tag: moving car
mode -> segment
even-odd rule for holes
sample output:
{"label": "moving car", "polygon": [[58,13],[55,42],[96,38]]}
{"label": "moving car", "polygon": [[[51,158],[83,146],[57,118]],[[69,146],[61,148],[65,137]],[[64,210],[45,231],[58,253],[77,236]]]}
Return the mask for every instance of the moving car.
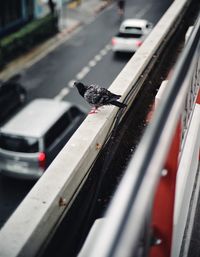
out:
{"label": "moving car", "polygon": [[115,35],[112,39],[112,50],[115,52],[135,52],[142,44],[147,36],[151,31],[153,26],[152,27],[152,23],[148,22],[147,20],[141,19],[126,19],[128,20],[124,20],[120,26],[119,31],[116,36]]}
{"label": "moving car", "polygon": [[0,81],[0,122],[1,124],[8,118],[13,114],[15,113],[17,109],[23,105],[25,103],[27,94],[25,89],[23,86],[13,79],[11,79],[7,81]]}
{"label": "moving car", "polygon": [[53,99],[36,99],[31,102],[21,110],[19,112],[0,128],[0,169],[2,174],[16,178],[37,179],[41,176],[53,160],[82,122],[86,115],[77,107],[68,102],[52,100]]}

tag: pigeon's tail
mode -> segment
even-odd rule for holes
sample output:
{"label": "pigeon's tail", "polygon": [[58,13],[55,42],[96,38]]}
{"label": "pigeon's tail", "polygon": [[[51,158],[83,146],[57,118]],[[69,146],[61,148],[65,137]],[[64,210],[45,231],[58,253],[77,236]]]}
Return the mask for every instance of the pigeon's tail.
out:
{"label": "pigeon's tail", "polygon": [[121,96],[122,95],[114,95],[115,99],[119,99]]}
{"label": "pigeon's tail", "polygon": [[114,105],[120,108],[124,108],[128,106],[127,105],[123,103],[122,103],[114,100],[109,103],[113,105]]}

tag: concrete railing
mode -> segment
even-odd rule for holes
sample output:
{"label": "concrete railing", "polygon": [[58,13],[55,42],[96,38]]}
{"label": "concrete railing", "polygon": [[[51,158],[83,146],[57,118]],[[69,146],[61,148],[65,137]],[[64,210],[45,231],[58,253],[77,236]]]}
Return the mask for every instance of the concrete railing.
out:
{"label": "concrete railing", "polygon": [[[87,117],[80,127],[52,163],[45,173],[32,189],[3,227],[0,232],[0,256],[7,257],[26,256],[30,257],[35,256],[44,243],[49,234],[54,228],[63,215],[70,207],[76,194],[84,180],[87,176],[92,165],[99,153],[113,124],[117,112],[117,108],[111,107],[106,107],[97,115],[92,115]],[[190,1],[186,0],[176,0],[157,24],[150,35],[113,82],[109,89],[114,93],[122,95],[122,100],[124,100],[131,90],[135,96],[141,87],[135,87],[135,85],[144,74],[148,65],[153,62],[155,55],[166,40],[178,25],[188,6]]]}

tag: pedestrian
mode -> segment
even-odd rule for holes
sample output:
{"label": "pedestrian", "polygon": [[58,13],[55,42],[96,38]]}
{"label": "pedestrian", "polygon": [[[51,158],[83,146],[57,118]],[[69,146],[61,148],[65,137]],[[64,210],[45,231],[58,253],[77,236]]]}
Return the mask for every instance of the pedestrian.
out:
{"label": "pedestrian", "polygon": [[50,9],[51,14],[54,15],[55,13],[55,9],[56,5],[54,1],[52,0],[48,0],[48,4]]}
{"label": "pedestrian", "polygon": [[118,13],[120,17],[124,16],[125,8],[125,0],[117,0]]}

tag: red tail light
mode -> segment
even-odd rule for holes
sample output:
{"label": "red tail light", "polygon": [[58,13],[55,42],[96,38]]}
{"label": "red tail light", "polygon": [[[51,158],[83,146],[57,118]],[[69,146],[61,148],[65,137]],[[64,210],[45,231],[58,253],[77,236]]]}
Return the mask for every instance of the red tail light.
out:
{"label": "red tail light", "polygon": [[142,45],[143,42],[141,41],[137,41],[136,44],[138,47]]}
{"label": "red tail light", "polygon": [[114,45],[116,44],[116,39],[114,38],[113,37],[111,42],[113,46]]}
{"label": "red tail light", "polygon": [[44,152],[40,152],[38,156],[39,166],[39,167],[44,169],[45,168],[46,160],[46,156]]}

